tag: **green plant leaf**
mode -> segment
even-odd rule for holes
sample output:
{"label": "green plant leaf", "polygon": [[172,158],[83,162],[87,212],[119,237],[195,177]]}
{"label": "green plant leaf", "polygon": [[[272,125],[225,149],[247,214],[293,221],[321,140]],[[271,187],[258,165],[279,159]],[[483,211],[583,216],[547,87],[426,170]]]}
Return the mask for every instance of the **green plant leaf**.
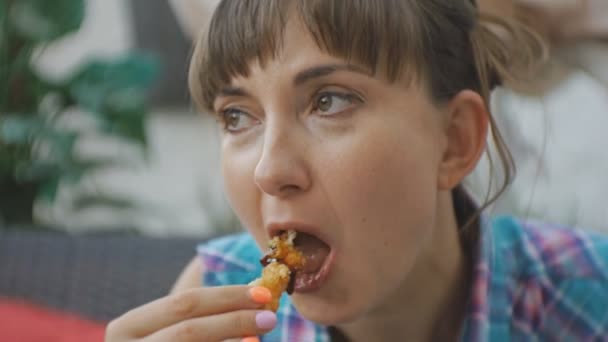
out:
{"label": "green plant leaf", "polygon": [[6,148],[5,148],[0,151],[0,183],[6,179],[10,178],[14,178],[14,156],[10,155]]}
{"label": "green plant leaf", "polygon": [[145,125],[146,116],[146,91],[156,78],[159,68],[158,60],[153,56],[141,54],[132,54],[110,62],[94,61],[87,65],[72,78],[68,86],[70,94],[74,101],[95,115],[102,130],[106,133],[124,138],[146,147]]}
{"label": "green plant leaf", "polygon": [[77,30],[82,23],[85,13],[85,0],[19,0],[12,2],[9,8],[8,17],[10,25],[15,32],[24,39],[33,42],[48,42],[58,38],[66,34]]}
{"label": "green plant leaf", "polygon": [[107,115],[108,120],[104,130],[107,133],[122,137],[136,143],[145,148],[147,145],[147,138],[145,126],[146,113],[142,109],[141,111],[129,113],[120,113],[112,112]]}
{"label": "green plant leaf", "polygon": [[30,161],[23,161],[17,164],[15,168],[15,177],[18,182],[22,183],[38,181],[42,181],[44,182],[59,177],[61,174],[61,166],[57,163],[52,161],[32,160]]}
{"label": "green plant leaf", "polygon": [[38,197],[40,200],[45,201],[50,203],[54,201],[57,195],[58,190],[61,182],[59,177],[49,180],[42,185],[39,192]]}
{"label": "green plant leaf", "polygon": [[71,156],[79,133],[72,131],[61,131],[51,126],[42,118],[38,116],[29,116],[25,115],[21,116],[11,115],[0,119],[0,141],[6,144],[21,145],[32,145],[35,141],[50,144],[52,154],[56,157],[63,159]]}
{"label": "green plant leaf", "polygon": [[47,136],[47,142],[51,144],[52,157],[56,158],[60,162],[65,162],[72,158],[74,150],[79,135],[77,132],[65,131],[55,131]]}
{"label": "green plant leaf", "polygon": [[0,0],[0,55],[4,54],[6,50],[7,38],[8,35],[6,31],[4,23],[5,23],[6,13],[6,0]]}
{"label": "green plant leaf", "polygon": [[131,54],[111,62],[93,61],[82,68],[70,81],[68,85],[71,94],[77,103],[90,110],[99,114],[105,109],[130,112],[133,108],[139,108],[143,103],[145,98],[144,94],[156,77],[159,66],[157,59],[149,55],[139,54]]}
{"label": "green plant leaf", "polygon": [[29,142],[43,129],[44,125],[43,121],[41,118],[34,116],[17,116],[16,114],[12,114],[0,118],[0,140],[6,144],[24,144]]}

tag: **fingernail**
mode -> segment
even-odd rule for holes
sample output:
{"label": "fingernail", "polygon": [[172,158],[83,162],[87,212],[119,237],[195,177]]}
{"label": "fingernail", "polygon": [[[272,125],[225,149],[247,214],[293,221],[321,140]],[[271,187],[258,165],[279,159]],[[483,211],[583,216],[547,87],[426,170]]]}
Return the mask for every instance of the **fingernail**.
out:
{"label": "fingernail", "polygon": [[269,303],[272,299],[272,295],[270,291],[266,288],[261,286],[255,286],[257,287],[252,287],[249,291],[250,296],[253,300],[255,302],[259,304],[265,304]]}
{"label": "fingernail", "polygon": [[257,327],[264,330],[271,329],[275,326],[277,322],[277,318],[274,312],[270,311],[263,311],[258,313],[257,313],[255,318]]}
{"label": "fingernail", "polygon": [[260,342],[259,338],[254,336],[255,337],[249,337],[243,338],[241,342]]}

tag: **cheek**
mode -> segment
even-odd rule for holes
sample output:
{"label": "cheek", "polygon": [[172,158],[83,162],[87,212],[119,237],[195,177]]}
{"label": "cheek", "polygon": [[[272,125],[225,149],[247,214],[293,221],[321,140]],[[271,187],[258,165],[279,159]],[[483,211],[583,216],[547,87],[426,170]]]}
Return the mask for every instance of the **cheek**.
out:
{"label": "cheek", "polygon": [[[419,256],[422,247],[428,240],[435,222],[437,187],[437,176],[436,149],[428,133],[420,133],[406,125],[399,127],[396,123],[390,128],[384,127],[355,139],[350,147],[342,146],[339,156],[327,164],[324,174],[331,188],[325,190],[336,216],[336,222],[341,227],[340,270],[336,285],[346,299],[332,298],[355,311],[359,311],[362,307],[375,305],[392,292],[402,283]],[[355,289],[351,284],[360,284]]]}
{"label": "cheek", "polygon": [[223,179],[227,198],[232,208],[242,224],[255,235],[260,235],[255,232],[256,227],[262,227],[259,205],[260,202],[258,192],[253,179],[256,157],[252,151],[235,150],[228,147],[223,147],[222,150],[221,166]]}
{"label": "cheek", "polygon": [[400,269],[404,272],[409,268],[432,230],[436,209],[436,169],[430,161],[426,151],[418,145],[394,146],[398,142],[403,142],[403,138],[394,140],[385,137],[385,141],[379,141],[362,154],[358,153],[352,169],[342,172],[345,176],[339,190],[334,193],[339,197],[333,202],[343,204],[341,220],[344,224],[345,240],[350,258],[360,264],[369,266],[380,278],[395,278],[395,269]]}
{"label": "cheek", "polygon": [[393,123],[390,127],[383,126],[359,137],[354,141],[353,146],[340,148],[339,156],[328,162],[326,177],[332,179],[326,184],[334,184],[335,188],[327,191],[338,212],[337,216],[349,226],[361,228],[354,232],[349,232],[348,236],[363,235],[372,235],[386,234],[386,243],[391,244],[391,233],[396,234],[407,231],[424,222],[434,209],[434,199],[436,195],[437,165],[434,161],[434,147],[428,134],[417,134],[415,128],[411,128],[406,124]]}

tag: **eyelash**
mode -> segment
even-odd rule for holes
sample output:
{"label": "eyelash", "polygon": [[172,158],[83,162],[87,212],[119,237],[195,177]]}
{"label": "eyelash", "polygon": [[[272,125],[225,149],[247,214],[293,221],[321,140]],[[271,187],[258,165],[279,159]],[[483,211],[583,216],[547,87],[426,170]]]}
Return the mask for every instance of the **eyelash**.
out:
{"label": "eyelash", "polygon": [[312,98],[311,103],[312,101],[312,110],[316,110],[319,109],[319,102],[322,97],[327,96],[332,97],[336,97],[340,99],[348,102],[352,104],[357,103],[362,103],[363,101],[359,96],[353,93],[334,91],[322,91],[316,93]]}
{"label": "eyelash", "polygon": [[218,113],[218,120],[221,124],[224,132],[226,132],[230,134],[237,134],[244,130],[230,130],[228,126],[229,124],[229,116],[232,114],[240,114],[244,116],[247,116],[252,117],[248,113],[244,111],[237,108],[228,108],[223,110]]}
{"label": "eyelash", "polygon": [[[320,91],[313,95],[310,101],[312,105],[311,110],[315,111],[319,109],[319,102],[324,96],[335,97],[348,102],[352,104],[364,102],[361,97],[354,93],[334,91]],[[228,126],[229,124],[229,116],[232,114],[238,113],[242,115],[252,117],[247,112],[234,107],[222,110],[218,112],[218,121],[222,124],[224,132],[231,134],[237,134],[247,129],[235,130],[230,130]],[[326,115],[321,115],[324,117],[331,118],[338,114]]]}

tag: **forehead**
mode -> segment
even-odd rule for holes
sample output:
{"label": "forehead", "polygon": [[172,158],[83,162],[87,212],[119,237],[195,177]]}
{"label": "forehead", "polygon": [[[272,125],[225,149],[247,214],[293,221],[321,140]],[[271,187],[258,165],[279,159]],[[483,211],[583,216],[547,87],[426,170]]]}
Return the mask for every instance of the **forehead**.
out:
{"label": "forehead", "polygon": [[279,46],[272,56],[262,61],[260,58],[254,58],[248,62],[248,68],[250,72],[244,75],[235,75],[230,79],[229,84],[249,79],[262,73],[276,77],[293,76],[304,69],[320,65],[353,65],[354,68],[361,70],[367,70],[367,68],[341,57],[333,55],[321,48],[300,18],[294,15],[288,18],[281,36],[277,38],[280,42]]}
{"label": "forehead", "polygon": [[300,17],[292,12],[287,18],[284,29],[281,36],[276,38],[280,41],[279,48],[277,49],[275,59],[279,61],[292,60],[296,60],[300,57],[305,58],[328,56],[330,55],[324,52],[316,41],[313,36]]}
{"label": "forehead", "polygon": [[[331,58],[335,61],[359,66],[375,74],[377,70],[385,77],[393,81],[401,77],[412,81],[422,73],[419,63],[419,37],[413,29],[415,18],[406,8],[406,2],[399,1],[399,6],[390,10],[369,11],[369,3],[360,1],[324,0],[266,0],[262,2],[235,0],[224,0],[220,5],[211,23],[209,31],[197,46],[191,71],[191,87],[202,108],[212,109],[211,105],[221,89],[238,78],[247,78],[251,73],[251,68],[259,65],[262,69],[271,62],[281,61],[283,67],[288,62],[313,61],[317,58]],[[388,2],[380,1],[377,6],[388,6]],[[398,11],[404,15],[397,16]],[[410,21],[410,25],[403,24]]]}

